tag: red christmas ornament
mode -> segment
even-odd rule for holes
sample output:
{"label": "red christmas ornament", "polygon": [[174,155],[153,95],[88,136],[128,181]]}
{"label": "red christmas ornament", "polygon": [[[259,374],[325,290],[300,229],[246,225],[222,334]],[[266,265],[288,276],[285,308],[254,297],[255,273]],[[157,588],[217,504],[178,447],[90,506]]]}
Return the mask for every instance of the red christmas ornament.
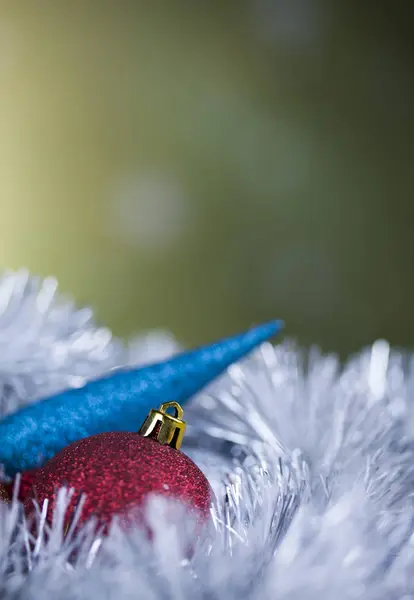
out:
{"label": "red christmas ornament", "polygon": [[17,494],[17,498],[20,502],[24,502],[29,495],[30,495],[34,480],[39,472],[39,469],[35,469],[27,471],[20,474],[20,477],[6,483],[3,482],[3,486],[7,491],[10,500],[12,499],[14,491],[15,486],[18,485]]}
{"label": "red christmas ornament", "polygon": [[[25,501],[25,511],[30,514],[33,509],[33,499],[41,506],[45,499],[49,500],[48,517],[50,521],[59,488],[73,488],[75,492],[67,512],[65,524],[67,528],[73,518],[81,494],[85,494],[86,498],[81,513],[80,524],[93,516],[105,529],[116,514],[126,524],[142,518],[142,510],[149,495],[156,494],[180,500],[203,521],[208,518],[212,493],[208,481],[192,460],[179,450],[186,426],[182,419],[183,410],[175,401],[161,405],[160,409],[151,411],[138,433],[114,432],[95,435],[73,443],[61,451],[42,468],[37,471],[31,492]],[[166,413],[169,408],[174,408],[174,416]]]}
{"label": "red christmas ornament", "polygon": [[20,474],[20,477],[8,482],[4,481],[0,481],[0,500],[11,502],[14,492],[15,485],[18,485],[17,492],[17,498],[20,502],[24,502],[31,492],[32,486],[35,478],[38,472],[38,469],[32,469],[34,470],[26,471]]}

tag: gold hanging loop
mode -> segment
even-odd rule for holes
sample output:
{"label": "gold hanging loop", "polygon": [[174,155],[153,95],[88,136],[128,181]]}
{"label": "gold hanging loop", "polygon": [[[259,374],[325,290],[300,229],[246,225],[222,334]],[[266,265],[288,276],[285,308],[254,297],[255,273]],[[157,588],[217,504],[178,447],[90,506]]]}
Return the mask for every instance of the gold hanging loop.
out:
{"label": "gold hanging loop", "polygon": [[[144,437],[148,437],[154,439],[163,445],[167,445],[178,450],[181,446],[186,428],[186,424],[183,420],[183,409],[175,400],[161,404],[159,409],[152,409],[140,429],[138,433]],[[173,409],[173,416],[166,411]]]}

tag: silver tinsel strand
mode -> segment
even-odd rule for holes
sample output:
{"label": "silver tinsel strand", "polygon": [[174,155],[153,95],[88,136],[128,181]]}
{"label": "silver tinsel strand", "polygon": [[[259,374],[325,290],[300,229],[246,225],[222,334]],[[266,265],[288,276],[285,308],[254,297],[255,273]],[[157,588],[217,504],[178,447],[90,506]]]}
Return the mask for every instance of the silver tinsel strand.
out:
{"label": "silver tinsel strand", "polygon": [[[264,345],[254,356],[232,367],[228,373],[195,400],[186,412],[189,429],[184,449],[206,473],[218,497],[212,507],[212,525],[197,542],[192,558],[188,558],[189,543],[194,544],[193,526],[177,504],[165,519],[165,499],[154,498],[147,509],[156,536],[150,545],[138,529],[123,533],[115,521],[107,539],[94,532],[92,522],[76,535],[72,531],[63,539],[62,523],[70,492],[62,489],[51,529],[45,522],[46,506],[40,507],[36,532],[24,522],[19,504],[1,505],[0,562],[0,598],[26,600],[157,599],[294,600],[406,600],[414,597],[414,527],[413,356],[392,350],[384,340],[350,359],[343,368],[334,356],[323,356],[315,349],[305,353],[288,342],[275,347]],[[0,342],[4,350],[0,370],[0,382],[3,414],[52,391],[81,383],[116,366],[163,358],[179,349],[173,338],[162,332],[137,338],[128,347],[113,339],[108,331],[95,326],[90,311],[78,310],[57,294],[55,280],[34,280],[25,273],[7,273],[0,282]]]}

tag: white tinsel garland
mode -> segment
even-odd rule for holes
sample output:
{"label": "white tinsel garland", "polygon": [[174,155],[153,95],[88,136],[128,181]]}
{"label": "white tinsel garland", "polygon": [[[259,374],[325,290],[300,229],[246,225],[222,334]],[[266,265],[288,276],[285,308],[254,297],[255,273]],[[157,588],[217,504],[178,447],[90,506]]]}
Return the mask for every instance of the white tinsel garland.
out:
{"label": "white tinsel garland", "polygon": [[29,402],[67,388],[81,386],[87,381],[121,365],[136,365],[147,362],[160,360],[179,351],[180,347],[168,333],[161,331],[143,335],[131,340],[128,347],[113,337],[109,329],[95,325],[90,308],[76,309],[72,300],[57,293],[57,280],[51,277],[43,280],[38,277],[31,277],[26,270],[15,272],[5,272],[0,279],[0,415],[4,415]]}
{"label": "white tinsel garland", "polygon": [[[302,352],[288,342],[278,346],[264,345],[255,355],[230,369],[228,373],[197,398],[185,413],[190,426],[184,449],[207,474],[218,496],[212,511],[212,529],[196,544],[194,556],[187,558],[189,539],[194,543],[192,527],[177,505],[175,516],[164,519],[164,501],[155,499],[149,509],[156,538],[149,545],[138,530],[123,534],[115,523],[108,539],[92,533],[91,527],[62,539],[62,519],[68,497],[63,489],[51,531],[39,513],[39,532],[34,538],[22,519],[18,504],[1,505],[0,566],[0,598],[29,600],[158,599],[289,600],[394,600],[414,598],[414,453],[412,411],[414,385],[413,356],[392,351],[386,342],[379,341],[341,367],[336,357],[320,355],[317,350]],[[27,275],[8,274],[0,283],[0,339],[4,349],[0,377],[4,390],[8,385],[7,410],[37,398],[48,391],[71,385],[123,363],[146,362],[175,352],[179,348],[171,338],[161,333],[132,342],[132,352],[94,326],[89,313],[77,312],[55,294],[55,284],[32,281]]]}

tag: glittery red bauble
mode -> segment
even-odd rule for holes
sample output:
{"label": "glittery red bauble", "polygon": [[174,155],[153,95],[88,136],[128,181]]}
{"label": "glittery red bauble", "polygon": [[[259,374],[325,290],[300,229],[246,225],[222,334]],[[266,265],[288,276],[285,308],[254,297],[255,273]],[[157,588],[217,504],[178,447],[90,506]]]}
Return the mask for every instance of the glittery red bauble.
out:
{"label": "glittery red bauble", "polygon": [[37,472],[33,485],[31,497],[26,499],[25,508],[28,513],[33,509],[33,498],[42,506],[44,499],[49,499],[49,511],[48,516],[50,520],[57,495],[57,490],[62,487],[74,488],[75,492],[67,513],[66,524],[70,522],[80,494],[86,494],[86,500],[82,510],[80,524],[94,515],[100,525],[107,526],[116,514],[128,522],[128,516],[138,508],[143,507],[148,495],[154,493],[182,501],[204,519],[208,518],[211,499],[211,489],[207,480],[198,467],[183,452],[136,433],[112,432],[92,436],[71,444],[59,453]]}
{"label": "glittery red bauble", "polygon": [[33,470],[22,472],[19,477],[11,481],[6,482],[1,480],[0,485],[0,499],[7,502],[12,501],[15,486],[18,485],[17,492],[17,498],[20,502],[24,502],[31,492],[33,482],[38,472],[38,468]]}
{"label": "glittery red bauble", "polygon": [[12,499],[15,487],[18,483],[17,498],[20,502],[24,502],[29,495],[30,495],[33,483],[40,469],[34,469],[32,470],[26,471],[20,474],[20,477],[10,482],[4,484],[5,487],[9,495],[10,500]]}

